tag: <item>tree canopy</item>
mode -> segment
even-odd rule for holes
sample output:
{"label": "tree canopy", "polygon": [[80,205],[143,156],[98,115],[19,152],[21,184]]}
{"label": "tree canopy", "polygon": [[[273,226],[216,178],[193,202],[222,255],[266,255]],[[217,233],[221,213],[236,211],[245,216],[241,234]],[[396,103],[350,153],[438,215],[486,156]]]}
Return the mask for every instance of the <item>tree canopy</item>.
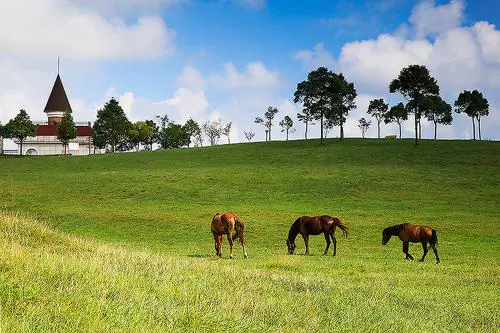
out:
{"label": "tree canopy", "polygon": [[255,119],[255,123],[264,125],[268,132],[269,140],[270,142],[271,140],[271,136],[272,122],[275,116],[278,112],[278,109],[272,106],[268,106],[266,113],[265,111],[264,119],[260,117],[256,117]]}
{"label": "tree canopy", "polygon": [[96,141],[97,143],[111,146],[111,151],[114,153],[118,144],[128,142],[128,132],[132,125],[125,114],[119,103],[115,98],[111,98],[109,102],[105,103],[104,107],[97,112],[97,118],[93,125],[94,144]]}
{"label": "tree canopy", "polygon": [[20,155],[24,154],[23,153],[23,144],[25,140],[29,137],[35,137],[37,133],[37,126],[31,121],[29,116],[24,109],[21,109],[19,113],[4,126],[2,131],[5,138],[16,139],[20,142]]}
{"label": "tree canopy", "polygon": [[414,113],[415,117],[415,144],[418,144],[418,123],[419,125],[423,109],[424,98],[430,96],[439,96],[439,87],[436,80],[431,76],[429,71],[425,65],[411,65],[402,69],[398,77],[391,82],[389,86],[389,91],[392,93],[398,92],[402,94],[404,98],[408,101],[407,110]]}
{"label": "tree canopy", "polygon": [[378,132],[378,139],[380,139],[380,124],[384,119],[388,111],[388,105],[382,98],[380,99],[375,99],[371,101],[370,101],[367,113],[373,117],[377,120]]}
{"label": "tree canopy", "polygon": [[71,112],[70,111],[66,111],[63,116],[61,120],[57,125],[57,139],[63,143],[64,149],[64,154],[67,155],[67,148],[69,141],[76,138],[76,129]]}
{"label": "tree canopy", "polygon": [[286,132],[286,140],[288,141],[289,136],[289,132],[292,130],[293,126],[293,121],[289,116],[285,116],[284,119],[279,122],[279,126],[282,128],[281,132]]}
{"label": "tree canopy", "polygon": [[387,124],[394,122],[398,123],[399,131],[399,136],[401,139],[402,135],[402,130],[401,128],[402,122],[408,119],[408,111],[404,104],[401,102],[396,105],[392,106],[389,110],[385,115],[384,119],[384,123]]}
{"label": "tree canopy", "polygon": [[464,113],[472,119],[473,129],[473,138],[475,141],[475,126],[474,119],[478,119],[479,131],[479,139],[481,140],[480,122],[482,117],[488,116],[489,112],[489,105],[488,100],[484,97],[482,93],[477,90],[469,91],[465,90],[460,93],[455,103],[455,112],[460,113]]}

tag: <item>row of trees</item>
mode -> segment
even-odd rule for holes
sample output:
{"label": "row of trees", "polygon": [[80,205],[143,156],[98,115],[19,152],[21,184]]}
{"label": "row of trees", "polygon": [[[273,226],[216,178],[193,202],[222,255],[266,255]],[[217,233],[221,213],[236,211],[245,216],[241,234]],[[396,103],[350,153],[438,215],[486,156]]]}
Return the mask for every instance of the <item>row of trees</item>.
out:
{"label": "row of trees", "polygon": [[[429,70],[424,65],[410,65],[402,70],[396,79],[390,83],[389,88],[390,93],[400,93],[408,103],[399,103],[391,107],[382,99],[375,99],[370,102],[367,113],[376,119],[378,132],[378,138],[380,138],[380,124],[398,123],[399,129],[399,136],[402,137],[402,124],[412,113],[415,118],[415,144],[421,137],[421,119],[424,115],[428,120],[434,123],[434,138],[437,138],[437,124],[448,125],[452,124],[452,106],[442,99],[439,94],[440,90],[436,80],[430,74]],[[355,100],[357,93],[353,83],[348,82],[344,76],[333,72],[324,67],[320,67],[308,74],[307,79],[297,84],[297,88],[294,94],[294,103],[300,103],[303,107],[302,113],[297,113],[297,119],[305,124],[305,139],[307,139],[308,127],[315,121],[320,121],[321,139],[322,144],[326,133],[335,126],[340,126],[340,140],[344,138],[343,127],[349,112],[356,107]],[[473,138],[476,139],[475,130],[475,120],[479,128],[479,139],[481,139],[481,131],[480,126],[481,118],[489,115],[489,107],[487,99],[477,90],[470,91],[464,90],[458,97],[454,104],[456,113],[463,113],[472,118],[473,126]],[[278,111],[275,107],[269,106],[263,118],[257,117],[254,122],[264,125],[266,129],[266,141],[271,140],[271,132],[274,118]],[[278,124],[287,135],[293,131],[293,120],[287,116]],[[363,138],[372,122],[364,118],[360,118],[359,125]],[[250,142],[252,137],[247,136],[245,131],[245,135]]]}
{"label": "row of trees", "polygon": [[192,144],[195,146],[203,146],[203,134],[205,134],[211,145],[217,144],[221,136],[226,136],[229,144],[232,124],[231,122],[225,124],[220,120],[206,121],[200,126],[194,119],[189,119],[186,123],[182,125],[170,120],[167,115],[160,116],[156,116],[155,120],[138,121],[134,123],[130,122],[116,99],[112,98],[97,113],[97,118],[93,125],[93,136],[94,146],[98,148],[110,147],[111,152],[119,151],[123,151],[135,149],[139,150],[140,144],[151,150],[155,142],[165,149],[173,148],[188,147]]}

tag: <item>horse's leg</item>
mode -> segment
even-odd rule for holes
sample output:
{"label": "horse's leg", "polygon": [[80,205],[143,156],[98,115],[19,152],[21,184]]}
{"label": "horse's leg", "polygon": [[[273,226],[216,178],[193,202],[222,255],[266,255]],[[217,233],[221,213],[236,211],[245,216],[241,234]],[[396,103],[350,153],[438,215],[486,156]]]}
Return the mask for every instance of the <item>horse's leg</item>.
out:
{"label": "horse's leg", "polygon": [[406,258],[405,259],[413,260],[413,257],[410,255],[408,251],[409,251],[409,242],[405,241],[403,241],[403,251],[406,255]]}
{"label": "horse's leg", "polygon": [[336,247],[337,241],[335,235],[336,234],[332,234],[331,236],[333,243],[334,247],[334,251],[333,256],[337,255],[336,254]]}
{"label": "horse's leg", "polygon": [[330,238],[328,233],[325,232],[324,234],[326,242],[326,249],[324,251],[324,255],[327,255],[328,250],[331,242],[330,243]]}
{"label": "horse's leg", "polygon": [[234,258],[233,257],[233,240],[230,233],[228,233],[227,236],[229,242],[230,248],[230,259]]}
{"label": "horse's leg", "polygon": [[306,235],[302,235],[302,236],[304,240],[306,249],[305,254],[306,256],[309,255],[309,250],[308,239],[309,235],[305,234]]}
{"label": "horse's leg", "polygon": [[428,250],[427,246],[427,242],[422,241],[423,252],[423,256],[422,257],[419,261],[423,262],[425,258],[425,257],[427,254]]}
{"label": "horse's leg", "polygon": [[440,261],[439,257],[438,256],[437,249],[434,243],[430,243],[430,246],[433,250],[436,257],[437,263],[441,262]]}
{"label": "horse's leg", "polygon": [[216,255],[217,256],[219,255],[218,242],[218,240],[219,236],[215,233],[213,233],[215,247]]}

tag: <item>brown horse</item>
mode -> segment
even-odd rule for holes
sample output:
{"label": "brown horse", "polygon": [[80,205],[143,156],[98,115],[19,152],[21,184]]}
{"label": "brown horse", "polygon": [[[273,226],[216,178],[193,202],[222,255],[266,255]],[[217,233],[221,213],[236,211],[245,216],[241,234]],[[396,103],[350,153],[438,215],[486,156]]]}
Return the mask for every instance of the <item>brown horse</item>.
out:
{"label": "brown horse", "polygon": [[326,256],[330,245],[330,236],[334,245],[334,257],[336,254],[336,247],[335,228],[338,227],[342,230],[344,235],[347,237],[348,227],[341,222],[338,218],[325,215],[322,216],[303,216],[298,218],[292,225],[289,231],[287,240],[288,253],[293,254],[296,248],[295,241],[296,236],[300,233],[303,238],[305,243],[306,249],[305,255],[309,255],[309,246],[308,241],[309,235],[318,235],[323,233],[326,241],[326,249],[323,251]]}
{"label": "brown horse", "polygon": [[418,243],[422,243],[423,251],[423,255],[420,261],[424,261],[428,251],[427,244],[428,242],[433,250],[438,264],[440,261],[437,251],[437,247],[438,241],[436,231],[430,227],[406,223],[385,228],[383,231],[382,236],[382,244],[386,245],[392,236],[398,236],[403,243],[403,251],[406,255],[406,259],[413,260],[413,257],[409,253],[409,242]]}
{"label": "brown horse", "polygon": [[222,257],[222,250],[221,252],[223,236],[226,235],[230,246],[230,258],[233,259],[233,241],[237,239],[243,248],[243,253],[245,258],[247,258],[247,253],[245,249],[244,236],[244,230],[245,226],[242,220],[235,214],[231,212],[227,212],[223,214],[218,213],[212,218],[211,229],[214,237],[216,254],[217,256]]}

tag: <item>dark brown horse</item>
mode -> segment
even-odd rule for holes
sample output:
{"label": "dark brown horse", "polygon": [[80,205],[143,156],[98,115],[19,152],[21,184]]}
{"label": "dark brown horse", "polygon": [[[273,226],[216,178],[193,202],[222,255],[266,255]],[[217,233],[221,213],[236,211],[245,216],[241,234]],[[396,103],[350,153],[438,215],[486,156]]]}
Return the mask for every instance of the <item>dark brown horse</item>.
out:
{"label": "dark brown horse", "polygon": [[438,264],[440,262],[437,251],[437,247],[438,241],[436,231],[430,227],[406,223],[384,228],[382,235],[382,244],[386,245],[392,236],[398,236],[403,243],[403,251],[406,255],[406,259],[413,260],[413,257],[409,253],[409,242],[416,243],[422,243],[423,251],[423,255],[420,261],[424,261],[428,251],[427,244],[428,242],[433,250]]}
{"label": "dark brown horse", "polygon": [[211,229],[214,237],[216,254],[217,256],[222,257],[222,250],[221,252],[223,236],[226,235],[230,246],[230,258],[233,259],[233,241],[237,239],[243,248],[243,253],[245,258],[247,258],[247,253],[245,249],[244,236],[244,230],[245,226],[242,220],[235,214],[231,212],[227,212],[223,214],[218,213],[212,218]]}
{"label": "dark brown horse", "polygon": [[296,236],[300,233],[303,238],[305,243],[306,249],[305,255],[309,255],[309,246],[308,241],[309,235],[318,235],[323,233],[326,241],[326,249],[323,251],[326,256],[330,245],[330,236],[334,245],[334,257],[336,254],[336,247],[335,228],[338,227],[342,230],[344,235],[347,237],[348,227],[341,222],[338,218],[325,215],[322,216],[303,216],[298,218],[292,225],[289,231],[287,240],[288,253],[293,254],[296,248],[295,241]]}

